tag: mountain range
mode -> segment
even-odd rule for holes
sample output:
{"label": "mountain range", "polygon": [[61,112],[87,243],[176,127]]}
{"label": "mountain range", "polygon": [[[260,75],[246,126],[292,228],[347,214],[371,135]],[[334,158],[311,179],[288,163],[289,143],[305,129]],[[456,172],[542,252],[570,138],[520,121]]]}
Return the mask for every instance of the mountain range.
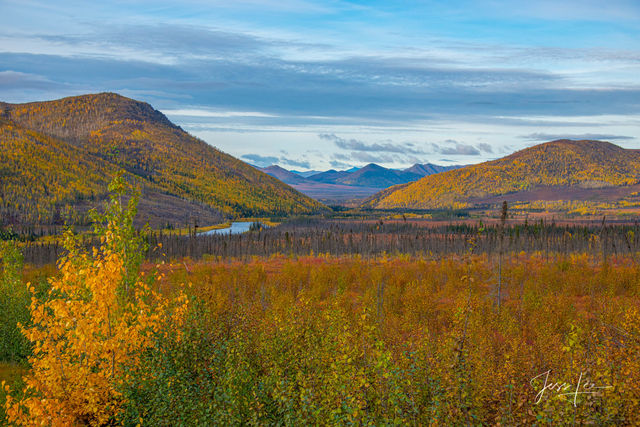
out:
{"label": "mountain range", "polygon": [[4,224],[60,224],[67,215],[76,215],[79,222],[85,221],[87,209],[106,197],[107,186],[116,171],[124,169],[126,178],[142,190],[139,218],[156,226],[199,219],[203,224],[235,216],[286,215],[316,212],[325,209],[322,204],[300,193],[276,179],[190,135],[148,104],[111,93],[103,93],[66,98],[53,101],[18,104],[0,103],[0,222]]}
{"label": "mountain range", "polygon": [[622,148],[608,142],[587,140],[556,140],[519,151],[503,158],[437,174],[427,176],[417,181],[390,187],[376,194],[364,202],[363,207],[382,209],[428,209],[461,206],[473,206],[496,203],[501,200],[520,201],[545,200],[592,200],[612,201],[621,199],[640,189],[640,153],[636,150]]}
{"label": "mountain range", "polygon": [[377,209],[427,209],[491,205],[502,201],[575,200],[610,202],[635,197],[640,201],[640,151],[622,148],[608,142],[587,140],[558,140],[533,146],[500,159],[464,167],[417,164],[404,170],[390,169],[373,164],[347,170],[295,172],[274,165],[260,170],[241,161],[188,134],[148,104],[111,93],[102,93],[27,104],[0,103],[0,225],[58,225],[70,220],[78,224],[87,224],[87,211],[106,198],[108,184],[117,171],[124,171],[125,177],[141,190],[139,219],[156,227],[172,224],[208,224],[239,216],[281,216],[321,212],[327,209],[321,201]]}
{"label": "mountain range", "polygon": [[443,166],[431,164],[416,164],[409,168],[402,170],[385,168],[376,164],[371,163],[361,168],[353,168],[343,171],[331,170],[309,174],[287,170],[279,166],[275,165],[260,169],[264,172],[290,185],[303,193],[320,200],[327,202],[343,202],[350,199],[356,199],[370,196],[382,189],[395,185],[415,181],[428,175],[458,168],[462,166]]}

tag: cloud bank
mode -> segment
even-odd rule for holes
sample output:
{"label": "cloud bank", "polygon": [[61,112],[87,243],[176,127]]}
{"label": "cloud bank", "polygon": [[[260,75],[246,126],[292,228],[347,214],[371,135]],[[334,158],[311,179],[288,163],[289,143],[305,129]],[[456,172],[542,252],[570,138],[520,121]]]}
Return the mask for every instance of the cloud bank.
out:
{"label": "cloud bank", "polygon": [[[0,101],[27,102],[110,90],[151,103],[184,128],[233,154],[255,163],[278,162],[298,167],[373,162],[395,165],[436,160],[444,156],[466,162],[486,159],[511,143],[517,148],[534,142],[565,138],[613,140],[631,147],[640,133],[640,29],[635,23],[640,15],[640,4],[632,0],[552,2],[453,0],[449,2],[406,2],[399,6],[378,0],[362,4],[308,0],[213,2],[194,0],[176,3],[163,0],[132,2],[58,2],[6,0],[0,20]],[[318,138],[327,145],[326,152],[311,154],[317,148]],[[247,149],[245,134],[261,140]],[[289,156],[278,154],[286,139]]]}

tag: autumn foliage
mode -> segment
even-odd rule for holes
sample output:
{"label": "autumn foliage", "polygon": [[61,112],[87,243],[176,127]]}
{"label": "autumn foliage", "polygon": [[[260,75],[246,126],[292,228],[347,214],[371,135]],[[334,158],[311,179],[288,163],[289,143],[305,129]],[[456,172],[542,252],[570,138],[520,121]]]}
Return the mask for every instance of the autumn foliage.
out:
{"label": "autumn foliage", "polygon": [[[162,266],[164,290],[187,280],[195,284],[189,291],[198,305],[197,315],[188,322],[181,342],[163,341],[146,357],[144,367],[153,374],[137,381],[126,411],[129,420],[143,419],[149,424],[270,425],[379,425],[383,424],[422,425],[637,425],[640,421],[640,366],[636,355],[640,349],[639,266],[628,257],[611,258],[606,263],[585,255],[557,255],[546,261],[544,254],[508,254],[503,261],[501,306],[496,305],[497,260],[469,253],[433,259],[393,256],[366,260],[358,257],[257,258],[250,262],[203,262]],[[568,384],[563,396],[548,387],[538,400],[547,370],[550,382]]]}
{"label": "autumn foliage", "polygon": [[640,157],[636,151],[624,149],[608,142],[560,140],[537,145],[517,152],[503,158],[425,177],[413,183],[391,187],[373,196],[365,202],[365,206],[381,209],[400,208],[419,209],[429,209],[447,207],[461,208],[473,205],[474,201],[486,197],[530,190],[540,187],[556,187],[596,188],[637,184],[640,176]]}
{"label": "autumn foliage", "polygon": [[[180,205],[180,213],[184,216],[185,205],[223,215],[281,215],[307,213],[324,209],[321,204],[301,194],[272,177],[192,136],[170,122],[164,115],[147,104],[110,93],[66,98],[54,101],[19,104],[0,104],[0,223],[37,225],[57,223],[62,224],[67,219],[85,221],[82,210],[86,200],[104,199],[109,178],[115,171],[125,169],[129,178],[145,189],[141,198],[150,216],[160,209],[151,209],[161,200],[164,212]],[[74,218],[74,211],[79,211],[80,218]]]}
{"label": "autumn foliage", "polygon": [[115,194],[105,216],[106,224],[101,228],[102,246],[89,253],[84,253],[79,250],[72,234],[67,234],[66,247],[70,253],[59,262],[60,275],[50,280],[50,289],[45,299],[35,298],[35,288],[28,285],[32,296],[30,306],[31,326],[24,328],[24,333],[33,346],[33,353],[29,360],[31,368],[25,379],[26,386],[20,398],[8,397],[5,407],[8,421],[20,425],[47,425],[62,426],[86,424],[93,425],[105,425],[116,419],[123,405],[122,389],[128,378],[127,372],[139,365],[141,353],[150,347],[158,334],[179,333],[187,308],[187,298],[179,292],[173,300],[164,298],[152,290],[149,281],[137,273],[140,257],[130,252],[139,241],[130,228],[135,209],[135,198],[131,200],[128,210],[119,203],[125,183],[119,178],[112,184]]}
{"label": "autumn foliage", "polygon": [[[503,228],[493,241],[484,227],[462,227],[466,241],[437,240],[454,248],[436,255],[425,251],[391,256],[379,251],[360,254],[298,256],[294,254],[235,259],[210,258],[194,261],[187,258],[160,265],[142,264],[142,236],[132,228],[136,197],[125,207],[118,194],[123,183],[117,179],[111,189],[116,192],[104,216],[95,216],[103,243],[93,251],[82,251],[69,234],[67,255],[59,264],[59,273],[50,279],[47,297],[32,297],[29,324],[23,328],[33,348],[24,390],[11,390],[4,409],[9,422],[20,425],[391,425],[640,425],[640,265],[634,231],[620,227],[615,234],[603,224],[600,236],[584,234],[592,245],[571,245],[571,236],[554,227],[539,226],[539,232],[562,240],[543,251],[527,246],[529,252],[515,250],[516,230]],[[624,252],[609,252],[607,243],[628,244]],[[504,240],[497,253],[485,249]],[[376,242],[365,237],[362,245]]]}
{"label": "autumn foliage", "polygon": [[[437,260],[396,257],[371,259],[323,257],[256,259],[248,264],[237,262],[217,263],[203,262],[160,266],[165,276],[156,285],[171,293],[187,280],[195,284],[189,291],[195,303],[179,330],[141,340],[146,350],[115,375],[124,375],[117,388],[105,385],[95,399],[110,398],[119,404],[118,418],[127,425],[255,424],[381,424],[390,423],[424,425],[463,424],[481,425],[584,424],[636,425],[640,408],[637,353],[640,348],[640,317],[638,310],[640,269],[628,258],[611,258],[606,266],[586,256],[557,257],[547,262],[542,255],[511,254],[503,263],[503,300],[499,310],[495,303],[495,264],[484,256],[452,256]],[[570,384],[566,397],[547,389],[538,402],[546,371],[550,381]],[[579,381],[607,388],[591,394],[571,395]],[[110,361],[107,356],[100,365],[109,373]],[[111,376],[97,378],[110,385]]]}

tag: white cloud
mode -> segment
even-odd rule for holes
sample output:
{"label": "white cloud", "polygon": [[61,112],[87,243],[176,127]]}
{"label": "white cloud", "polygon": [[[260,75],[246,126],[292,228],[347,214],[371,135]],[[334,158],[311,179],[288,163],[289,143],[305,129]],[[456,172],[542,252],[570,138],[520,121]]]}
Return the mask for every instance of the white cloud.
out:
{"label": "white cloud", "polygon": [[176,116],[198,117],[221,118],[250,117],[255,117],[274,118],[279,116],[262,112],[242,111],[215,111],[199,109],[175,109],[173,110],[161,110],[165,115]]}

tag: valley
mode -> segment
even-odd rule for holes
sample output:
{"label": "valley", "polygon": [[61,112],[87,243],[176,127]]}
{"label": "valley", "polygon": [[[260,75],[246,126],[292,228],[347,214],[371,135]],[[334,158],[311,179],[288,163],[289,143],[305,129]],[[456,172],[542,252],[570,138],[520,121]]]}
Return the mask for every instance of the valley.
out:
{"label": "valley", "polygon": [[640,0],[507,1],[503,0],[390,1],[252,0],[224,1],[179,0],[96,1],[0,0],[0,425],[9,427],[372,426],[484,427],[565,426],[640,426]]}
{"label": "valley", "polygon": [[327,171],[301,174],[286,170],[277,165],[261,168],[262,171],[280,180],[306,195],[328,205],[341,205],[351,207],[357,207],[361,201],[390,186],[416,181],[421,178],[428,175],[458,168],[461,166],[444,166],[429,164],[416,164],[404,170],[388,169],[375,164],[369,164],[363,167],[345,171],[331,170]]}
{"label": "valley", "polygon": [[[42,405],[62,424],[88,419],[127,425],[132,422],[162,423],[265,424],[284,417],[293,424],[367,424],[463,424],[473,418],[484,424],[530,424],[542,419],[559,423],[571,416],[581,424],[634,423],[638,420],[637,343],[640,264],[640,154],[607,142],[558,140],[536,145],[499,159],[466,166],[443,167],[427,163],[396,170],[372,164],[345,170],[294,172],[275,165],[257,169],[187,134],[150,105],[112,94],[97,94],[42,103],[2,104],[1,134],[0,308],[0,376],[2,380],[0,420],[26,424]],[[547,398],[538,407],[540,384],[531,381],[546,369],[565,379],[584,366],[593,367],[588,380],[616,388],[596,398],[604,412],[588,407],[589,398],[578,400],[586,408],[578,412],[568,402]],[[26,401],[18,391],[33,387],[42,398]],[[112,401],[112,406],[86,405],[86,398]],[[44,349],[62,344],[63,359]],[[69,391],[57,393],[63,373]],[[104,356],[107,347],[117,358]]]}

